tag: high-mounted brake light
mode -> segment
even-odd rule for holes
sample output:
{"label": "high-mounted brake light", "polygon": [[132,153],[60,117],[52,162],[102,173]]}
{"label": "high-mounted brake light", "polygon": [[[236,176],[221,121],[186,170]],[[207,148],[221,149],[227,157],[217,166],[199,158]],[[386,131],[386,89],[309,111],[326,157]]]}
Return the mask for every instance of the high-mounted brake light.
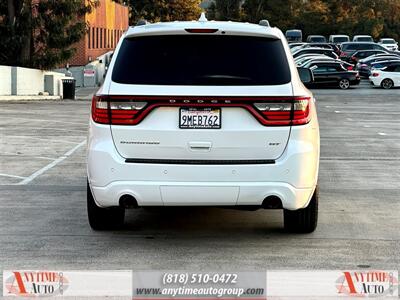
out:
{"label": "high-mounted brake light", "polygon": [[203,28],[197,29],[198,28],[194,29],[185,29],[186,32],[193,33],[214,33],[218,31],[218,29],[211,29]]}
{"label": "high-mounted brake light", "polygon": [[203,97],[197,96],[94,96],[92,104],[92,117],[95,122],[103,124],[122,125],[138,125],[150,112],[159,107],[239,107],[244,109],[251,113],[263,126],[281,126],[302,125],[307,124],[310,120],[310,102],[312,101],[310,97],[292,97],[288,96],[262,97],[215,97],[207,96]]}

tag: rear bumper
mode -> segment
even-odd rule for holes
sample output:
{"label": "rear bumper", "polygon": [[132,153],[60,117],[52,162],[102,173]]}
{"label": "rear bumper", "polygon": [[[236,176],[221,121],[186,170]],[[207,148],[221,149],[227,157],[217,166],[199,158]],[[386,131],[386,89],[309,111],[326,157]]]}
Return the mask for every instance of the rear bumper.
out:
{"label": "rear bumper", "polygon": [[379,76],[379,79],[378,77],[374,77],[370,76],[369,79],[370,83],[374,86],[380,86],[382,80]]}
{"label": "rear bumper", "polygon": [[92,192],[96,201],[99,206],[108,207],[117,205],[120,197],[127,194],[133,196],[136,200],[139,206],[221,206],[244,205],[253,205],[260,206],[265,198],[269,196],[276,196],[280,198],[282,202],[282,206],[287,209],[296,210],[307,206],[315,188],[298,189],[286,183],[274,182],[227,182],[223,183],[209,182],[154,182],[132,181],[118,181],[110,184],[104,187],[92,187]]}
{"label": "rear bumper", "polygon": [[319,134],[317,117],[313,111],[312,121],[306,125],[292,127],[289,141],[283,154],[272,164],[234,165],[196,165],[141,163],[126,163],[116,150],[111,135],[110,126],[91,123],[89,132],[88,149],[87,157],[88,161],[88,178],[95,200],[100,207],[118,206],[120,197],[126,194],[133,195],[140,206],[202,206],[261,205],[264,199],[269,196],[278,196],[281,200],[284,208],[294,210],[307,206],[317,183],[319,163]]}

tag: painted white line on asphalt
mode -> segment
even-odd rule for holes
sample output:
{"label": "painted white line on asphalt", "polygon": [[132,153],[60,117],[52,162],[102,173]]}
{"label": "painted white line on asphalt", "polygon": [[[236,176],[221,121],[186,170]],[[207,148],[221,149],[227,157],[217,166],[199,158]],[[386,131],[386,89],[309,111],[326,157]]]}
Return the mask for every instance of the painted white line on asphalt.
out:
{"label": "painted white line on asphalt", "polygon": [[335,111],[335,113],[352,114],[367,114],[384,115],[400,115],[400,112],[386,112],[368,111],[346,111],[340,110],[342,111]]}
{"label": "painted white line on asphalt", "polygon": [[378,135],[385,136],[388,134],[380,132],[379,131]]}
{"label": "painted white line on asphalt", "polygon": [[8,118],[9,119],[26,120],[32,122],[32,121],[41,122],[47,122],[51,123],[52,122],[66,124],[84,125],[88,125],[88,123],[69,122],[63,121],[54,120],[42,119],[24,118],[18,117],[6,116],[2,116],[2,119]]}
{"label": "painted white line on asphalt", "polygon": [[23,179],[27,178],[25,177],[14,175],[7,174],[1,173],[0,173],[0,176],[7,177],[22,179]]}
{"label": "painted white line on asphalt", "polygon": [[18,185],[26,185],[37,177],[41,175],[61,162],[67,158],[71,155],[77,150],[81,147],[86,144],[86,140],[84,140],[73,148],[67,152],[62,156],[58,158],[41,169],[37,171],[31,175],[20,182],[19,181]]}
{"label": "painted white line on asphalt", "polygon": [[50,141],[58,142],[62,143],[73,144],[80,144],[77,142],[68,141],[64,140],[52,139],[50,135],[49,138],[42,138],[31,136],[15,136],[5,135],[4,137],[14,138],[19,139],[17,138],[30,139],[41,140],[49,142]]}
{"label": "painted white line on asphalt", "polygon": [[[73,132],[71,131],[80,132],[87,132],[87,129],[68,129],[64,128],[46,127],[33,127],[28,125],[30,124],[17,124],[19,125],[14,125],[19,128],[24,127],[23,125],[27,125],[26,126],[29,130],[34,129],[41,129],[39,130],[46,129],[51,130],[62,131]],[[24,130],[26,130],[25,127]]]}
{"label": "painted white line on asphalt", "polygon": [[[27,155],[22,153],[6,152],[0,152],[0,157],[3,156],[18,156],[27,157],[31,157],[39,159],[51,160],[55,160],[55,158],[46,157],[42,156],[35,156]],[[25,178],[24,176],[23,178]]]}

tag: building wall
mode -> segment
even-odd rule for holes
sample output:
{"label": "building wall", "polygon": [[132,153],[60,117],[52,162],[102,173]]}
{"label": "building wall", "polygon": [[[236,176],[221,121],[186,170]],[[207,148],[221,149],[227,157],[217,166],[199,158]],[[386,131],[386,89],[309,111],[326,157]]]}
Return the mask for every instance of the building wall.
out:
{"label": "building wall", "polygon": [[85,17],[85,20],[88,24],[88,32],[82,40],[74,46],[77,50],[75,56],[68,62],[72,66],[80,66],[85,65],[91,61],[95,60],[99,56],[109,51],[114,49],[119,39],[123,33],[129,26],[129,14],[128,7],[117,3],[111,0],[100,0],[98,7]]}
{"label": "building wall", "polygon": [[41,92],[44,92],[44,71],[39,70],[35,69],[25,68],[16,68],[16,91],[17,91],[16,95],[37,95]]}
{"label": "building wall", "polygon": [[0,66],[0,95],[11,95],[11,67],[7,66]]}
{"label": "building wall", "polygon": [[[36,69],[27,68],[10,66],[0,66],[0,96],[36,96],[44,92],[48,92],[52,95],[58,96],[62,95],[62,84],[61,79],[66,78],[63,73],[49,72]],[[48,79],[47,85],[45,85],[45,77],[52,77]]]}

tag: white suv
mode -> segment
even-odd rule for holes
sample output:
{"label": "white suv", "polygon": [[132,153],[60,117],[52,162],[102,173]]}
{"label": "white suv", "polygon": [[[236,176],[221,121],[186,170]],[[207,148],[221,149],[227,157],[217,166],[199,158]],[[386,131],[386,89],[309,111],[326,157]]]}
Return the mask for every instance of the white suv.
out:
{"label": "white suv", "polygon": [[[199,21],[147,24],[130,28],[118,43],[103,85],[93,99],[88,144],[88,214],[91,227],[97,230],[114,228],[123,224],[125,209],[149,206],[212,206],[237,207],[245,209],[268,208],[284,208],[284,229],[293,232],[313,232],[317,223],[318,197],[317,181],[319,164],[319,129],[314,98],[309,90],[304,87],[284,36],[280,30],[267,26],[268,22],[261,22],[262,25],[227,22],[208,22],[203,16]],[[301,73],[305,81],[311,80],[312,72],[302,68]]]}

